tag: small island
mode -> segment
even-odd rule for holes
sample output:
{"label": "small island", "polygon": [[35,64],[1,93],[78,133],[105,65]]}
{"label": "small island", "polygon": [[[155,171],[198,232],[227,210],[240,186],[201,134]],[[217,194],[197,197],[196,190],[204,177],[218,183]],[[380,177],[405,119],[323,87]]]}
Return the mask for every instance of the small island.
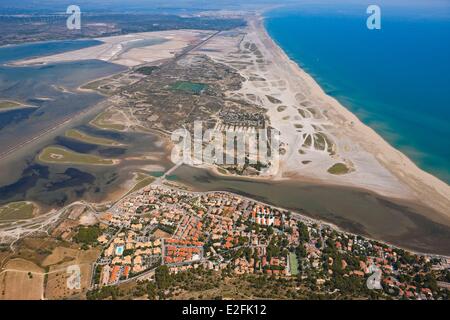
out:
{"label": "small island", "polygon": [[4,111],[8,111],[14,109],[18,109],[32,107],[16,101],[8,100],[0,100],[0,112]]}
{"label": "small island", "polygon": [[80,153],[73,151],[67,149],[59,146],[49,146],[42,150],[38,157],[39,161],[46,163],[66,164],[93,165],[115,165],[119,163],[119,160],[111,159],[105,159],[95,155],[85,154]]}
{"label": "small island", "polygon": [[65,132],[65,137],[69,138],[83,142],[91,144],[106,146],[112,146],[116,147],[123,146],[122,144],[114,140],[110,139],[93,136],[85,133],[78,130],[72,129],[69,130]]}

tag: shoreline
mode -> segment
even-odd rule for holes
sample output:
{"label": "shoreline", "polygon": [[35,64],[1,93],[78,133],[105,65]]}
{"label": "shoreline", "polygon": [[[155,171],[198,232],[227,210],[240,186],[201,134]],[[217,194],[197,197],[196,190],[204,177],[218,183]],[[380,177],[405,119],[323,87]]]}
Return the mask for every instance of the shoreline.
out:
{"label": "shoreline", "polygon": [[[377,239],[367,235],[363,235],[346,230],[339,226],[334,223],[318,218],[314,218],[294,210],[287,209],[264,201],[260,199],[252,198],[248,196],[234,192],[224,190],[208,191],[185,190],[174,186],[167,186],[163,184],[154,187],[170,189],[174,189],[183,192],[187,192],[193,194],[205,195],[221,193],[235,196],[251,201],[259,203],[281,211],[290,211],[294,214],[300,217],[301,220],[313,222],[318,224],[327,226],[339,232],[349,235],[362,237],[369,240],[381,243],[392,248],[395,248],[407,251],[418,255],[440,257],[450,259],[450,255],[433,253],[420,252],[416,250],[407,248],[402,246],[393,244],[389,242],[383,240]],[[132,193],[125,195],[124,199],[125,198],[132,195]],[[138,190],[134,192],[138,192]]]}
{"label": "shoreline", "polygon": [[[229,192],[250,198],[256,201],[260,201],[285,210],[297,212],[313,220],[318,220],[338,226],[341,230],[387,243],[392,245],[422,253],[448,255],[450,249],[442,245],[447,242],[449,228],[428,218],[432,210],[416,202],[379,195],[372,191],[349,186],[327,185],[287,179],[282,181],[267,180],[263,181],[242,177],[225,177],[205,168],[195,168],[187,166],[183,166],[173,173],[177,176],[175,183],[186,187],[190,190],[196,192],[205,192],[222,191]],[[355,203],[353,210],[351,203]],[[328,199],[324,204],[323,199]],[[445,235],[443,230],[447,230]]]}
{"label": "shoreline", "polygon": [[[316,81],[285,53],[281,47],[270,36],[264,24],[265,17],[260,14],[255,17],[248,18],[247,20],[250,26],[253,27],[262,41],[267,41],[268,48],[273,52],[274,59],[278,59],[280,63],[285,63],[291,72],[305,82],[312,93],[323,99],[336,111],[338,115],[344,117],[347,128],[344,128],[355,142],[361,145],[363,149],[372,154],[380,164],[396,177],[399,181],[409,189],[411,195],[403,194],[390,194],[390,197],[416,201],[434,209],[447,220],[450,226],[450,213],[448,209],[450,206],[450,187],[440,179],[421,169],[410,159],[400,151],[396,149],[386,141],[373,129],[365,124],[337,100],[326,94]],[[385,195],[376,190],[354,183],[352,186],[368,189],[382,195]],[[342,185],[348,184],[346,180]],[[317,178],[318,182],[323,179]],[[301,176],[297,178],[303,180]],[[350,122],[351,128],[348,127]]]}
{"label": "shoreline", "polygon": [[[268,33],[263,23],[264,18],[258,15],[255,29],[262,40],[269,40],[270,45],[269,49],[273,50],[273,58],[277,59],[286,65],[295,77],[299,77],[306,82],[313,93],[318,95],[329,101],[332,107],[349,122],[353,122],[354,126],[352,130],[363,132],[366,136],[362,135],[358,140],[355,136],[351,137],[364,146],[367,143],[379,148],[374,150],[366,150],[370,153],[373,154],[380,163],[392,173],[396,176],[406,173],[406,176],[401,176],[399,180],[410,188],[413,193],[408,198],[407,194],[389,194],[390,198],[397,199],[410,200],[435,208],[426,202],[433,202],[433,197],[428,197],[427,193],[433,192],[433,190],[422,190],[422,185],[436,189],[442,188],[444,190],[443,197],[446,198],[448,205],[449,198],[448,185],[439,185],[440,180],[432,175],[425,172],[419,168],[407,157],[388,143],[371,128],[363,123],[352,113],[332,97],[328,96],[309,74],[304,71],[292,60],[287,55],[275,42]],[[286,180],[298,180],[304,182],[314,182],[326,186],[337,186],[365,190],[385,196],[387,195],[380,192],[358,182],[353,183],[343,180],[339,181],[339,178],[326,180],[320,175],[314,176],[314,171],[312,176],[280,177],[271,180],[275,181]],[[442,205],[437,206],[445,211],[438,210],[447,219],[450,213],[445,212],[449,207],[443,199]],[[258,177],[238,177],[247,180],[258,182]],[[401,170],[397,173],[395,163],[396,161],[400,161]],[[419,179],[416,186],[412,187],[410,179]],[[222,175],[225,177],[236,178],[239,176],[229,175]],[[405,172],[411,169],[413,177],[407,177],[411,172]],[[425,201],[420,201],[420,196],[424,195]],[[214,173],[222,176],[221,173],[214,170]],[[59,124],[58,126],[51,131],[59,129]],[[425,177],[426,182],[420,181]],[[332,223],[319,220],[327,224]],[[97,104],[102,105],[103,100]],[[389,162],[394,160],[394,164]],[[432,220],[434,218],[426,216]],[[307,217],[309,220],[314,218]],[[60,125],[64,126],[65,122]],[[8,156],[8,154],[2,156]]]}

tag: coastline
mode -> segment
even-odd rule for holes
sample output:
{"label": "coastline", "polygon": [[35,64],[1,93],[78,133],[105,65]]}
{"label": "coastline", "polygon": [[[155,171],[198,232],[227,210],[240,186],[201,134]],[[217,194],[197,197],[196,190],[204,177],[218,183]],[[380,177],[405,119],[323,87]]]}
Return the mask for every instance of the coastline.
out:
{"label": "coastline", "polygon": [[[344,126],[351,122],[352,124],[351,130],[355,130],[355,126],[362,131],[366,130],[369,132],[368,136],[364,135],[361,136],[361,142],[357,137],[351,136],[354,140],[361,143],[372,142],[369,135],[373,135],[382,140],[388,150],[392,149],[392,152],[398,151],[389,145],[370,128],[361,123],[356,117],[336,100],[328,96],[324,92],[311,76],[307,74],[294,62],[286,55],[283,51],[270,37],[264,28],[261,17],[257,22],[253,21],[256,27],[252,31],[257,30],[259,38],[263,40],[269,52],[269,57],[276,63],[280,63],[285,67],[279,75],[284,76],[286,71],[290,73],[288,77],[288,81],[298,78],[306,82],[309,88],[312,93],[318,95],[327,100],[331,100],[331,107],[336,109],[336,111],[346,119]],[[354,183],[348,183],[348,180],[340,180],[340,177],[330,177],[330,175],[322,175],[322,172],[311,171],[311,175],[307,176],[298,175],[296,176],[277,176],[272,178],[273,181],[288,180],[295,180],[313,182],[322,185],[335,185],[350,188],[355,188],[369,191],[381,194],[380,190],[375,190],[369,185],[361,184],[357,181]],[[397,193],[391,193],[389,189],[384,195],[394,198],[412,200],[417,200],[416,197],[401,190]],[[258,182],[265,178],[255,177],[239,177],[251,181]],[[104,107],[105,101],[101,101],[97,106],[96,111],[99,105]],[[434,216],[430,214],[427,218],[433,219]],[[222,175],[221,173],[215,170],[215,174]],[[374,139],[374,143],[382,143]],[[59,132],[59,127],[54,129]],[[229,178],[230,175],[223,175]],[[445,214],[443,218],[448,218]],[[360,134],[357,131],[356,135]],[[169,143],[166,147],[169,148]],[[331,178],[335,178],[333,181]]]}
{"label": "coastline", "polygon": [[[287,69],[294,75],[306,83],[312,94],[316,95],[328,103],[331,108],[341,117],[344,119],[340,127],[352,140],[358,144],[365,150],[373,155],[379,163],[397,178],[403,185],[407,186],[409,192],[396,194],[389,192],[391,197],[411,200],[415,200],[432,208],[438,211],[450,226],[450,213],[448,209],[450,206],[450,188],[447,184],[436,177],[420,169],[414,162],[401,152],[393,147],[371,128],[363,123],[352,113],[334,98],[326,94],[316,81],[293,61],[288,56],[276,43],[269,35],[264,25],[264,18],[261,14],[256,17],[248,18],[248,23],[257,33],[261,40],[272,52],[272,56],[276,62],[285,64]],[[382,194],[379,190],[374,190],[370,187],[369,189]],[[348,180],[344,182],[348,185]],[[301,175],[297,178],[302,179]]]}
{"label": "coastline", "polygon": [[[58,62],[68,62],[88,60],[99,60],[119,65],[130,68],[172,58],[178,53],[191,44],[211,34],[211,31],[184,29],[182,30],[173,30],[133,33],[122,35],[110,36],[91,39],[102,42],[98,45],[39,57],[15,60],[10,63],[13,66],[26,66],[38,64],[41,65]],[[134,42],[145,41],[163,41],[163,42],[134,47],[127,48],[126,44]]]}
{"label": "coastline", "polygon": [[[435,253],[423,252],[403,246],[379,239],[377,239],[367,235],[363,235],[353,232],[346,230],[334,223],[318,218],[313,218],[309,216],[294,210],[289,210],[283,207],[278,206],[267,202],[260,199],[252,198],[245,195],[233,192],[227,191],[201,191],[189,190],[182,189],[178,187],[172,186],[158,185],[159,189],[160,188],[174,189],[183,192],[188,192],[193,194],[197,194],[204,195],[221,193],[239,197],[245,199],[249,201],[253,201],[266,206],[282,211],[290,211],[304,221],[308,221],[313,223],[317,223],[323,226],[327,226],[339,232],[349,235],[355,236],[359,236],[369,240],[378,242],[387,246],[394,248],[405,250],[418,255],[439,257],[446,258],[450,258],[450,255]],[[134,193],[130,193],[125,195],[122,199],[133,194]],[[140,190],[137,190],[136,193]]]}

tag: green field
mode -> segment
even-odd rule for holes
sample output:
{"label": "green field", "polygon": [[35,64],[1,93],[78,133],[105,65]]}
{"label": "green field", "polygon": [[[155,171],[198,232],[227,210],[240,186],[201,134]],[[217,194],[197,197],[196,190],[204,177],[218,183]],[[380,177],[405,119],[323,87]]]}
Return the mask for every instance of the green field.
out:
{"label": "green field", "polygon": [[110,120],[114,114],[114,112],[112,111],[107,110],[98,115],[97,117],[90,122],[93,126],[97,127],[97,128],[109,130],[121,131],[125,130],[125,126],[121,124],[117,123],[114,123]]}
{"label": "green field", "polygon": [[146,75],[151,75],[153,72],[154,71],[158,69],[158,67],[154,66],[143,66],[145,67],[141,67],[135,70],[137,72]]}
{"label": "green field", "polygon": [[109,139],[92,136],[82,132],[74,129],[69,130],[64,133],[66,137],[84,142],[91,144],[106,146],[122,146],[119,142]]}
{"label": "green field", "polygon": [[272,96],[268,95],[266,95],[267,99],[272,103],[274,104],[278,104],[282,103],[282,101]]}
{"label": "green field", "polygon": [[329,173],[337,175],[344,174],[348,173],[350,170],[347,166],[346,164],[342,163],[336,163],[328,169],[328,171]]}
{"label": "green field", "polygon": [[49,146],[42,150],[38,157],[41,162],[63,164],[69,164],[92,165],[115,165],[116,161],[109,159],[105,159],[95,155],[85,154],[79,153],[66,149],[62,147],[53,146]]}
{"label": "green field", "polygon": [[291,252],[289,255],[289,259],[290,265],[291,275],[295,276],[298,275],[298,262],[297,257],[295,253]]}
{"label": "green field", "polygon": [[217,169],[219,173],[224,174],[224,175],[229,173],[228,172],[228,171],[222,168],[218,167]]}
{"label": "green field", "polygon": [[207,85],[202,83],[197,83],[185,81],[178,81],[170,85],[170,89],[175,90],[182,91],[195,94],[200,94],[206,87],[207,89]]}
{"label": "green field", "polygon": [[0,207],[0,221],[5,220],[14,220],[27,219],[32,218],[35,210],[35,206],[31,203],[27,202],[14,202]]}

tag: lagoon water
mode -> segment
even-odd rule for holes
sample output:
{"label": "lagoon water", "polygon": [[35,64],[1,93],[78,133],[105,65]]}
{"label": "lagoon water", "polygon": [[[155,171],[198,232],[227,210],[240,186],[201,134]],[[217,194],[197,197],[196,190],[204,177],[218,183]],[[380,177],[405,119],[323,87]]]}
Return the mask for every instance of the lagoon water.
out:
{"label": "lagoon water", "polygon": [[[15,100],[34,107],[0,112],[0,153],[7,151],[58,124],[104,99],[101,94],[75,91],[79,86],[89,81],[125,70],[125,67],[97,60],[80,61],[20,67],[6,65],[12,61],[70,51],[99,44],[97,40],[78,40],[74,41],[60,41],[42,42],[0,47],[0,99]],[[131,176],[130,170],[121,167],[121,172],[116,168],[88,168],[59,165],[45,165],[36,161],[36,157],[40,150],[47,145],[56,144],[79,151],[114,157],[122,155],[126,150],[115,148],[103,148],[70,140],[63,137],[50,138],[17,151],[11,158],[2,159],[0,163],[0,205],[8,202],[26,200],[35,201],[44,208],[63,205],[82,198],[97,201],[115,190],[114,186],[122,183]],[[107,132],[94,132],[98,135],[110,134]]]}
{"label": "lagoon water", "polygon": [[[165,171],[173,165],[166,159],[165,149],[156,136],[133,133],[116,133],[97,129],[84,124],[81,120],[75,127],[89,134],[117,140],[126,145],[127,149],[98,146],[69,139],[59,135],[21,152],[7,163],[0,163],[0,205],[14,201],[33,200],[45,209],[62,206],[79,199],[90,201],[104,201],[116,192],[118,188],[132,177],[132,173],[154,171],[156,167],[162,167],[161,171]],[[249,196],[310,215],[336,224],[347,230],[371,236],[416,250],[450,254],[449,228],[426,218],[428,210],[407,204],[398,204],[364,191],[342,188],[304,184],[295,181],[278,183],[261,181],[255,182],[233,177],[225,178],[216,176],[202,170],[183,167],[174,172],[174,179],[198,190],[225,190]],[[71,90],[91,79],[120,71],[120,67],[99,61],[84,61],[58,64],[24,67],[0,66],[0,98],[16,99],[34,105],[39,108],[0,112],[0,148],[4,149],[16,139],[23,139],[55,122],[58,118],[64,118],[102,99],[95,93],[74,93],[61,91],[58,86]],[[297,43],[290,36],[278,31],[291,23],[290,29],[295,31],[301,16],[276,12],[267,20],[269,31],[286,50],[290,56],[302,64],[310,61],[307,70],[315,76],[328,92],[339,98],[354,101],[354,105],[347,105],[369,124],[374,125],[377,117],[386,125],[389,113],[385,110],[386,116],[377,112],[376,104],[361,105],[356,102],[366,101],[367,97],[362,95],[360,100],[349,94],[360,92],[355,89],[359,81],[340,77],[339,73],[332,77],[318,77],[321,67],[335,68],[343,72],[356,70],[333,64],[314,64],[315,54],[312,50],[310,60],[295,53]],[[80,152],[122,159],[122,163],[116,167],[103,167],[44,164],[36,160],[36,156],[43,147],[56,144]],[[29,44],[13,47],[0,47],[0,64],[20,59],[60,52],[97,44],[88,40],[75,42],[58,42]],[[443,131],[442,136],[432,136],[433,126],[428,124],[431,129],[428,136],[442,144],[442,150],[435,155],[448,155],[448,128]],[[161,158],[154,160],[138,160],[134,158],[149,153]],[[441,121],[448,122],[448,118],[440,117]],[[294,47],[289,48],[290,41],[294,41]],[[438,93],[443,87],[435,86]],[[301,50],[297,53],[306,53],[311,51]],[[346,79],[341,87],[340,79]],[[390,133],[386,127],[384,133]]]}
{"label": "lagoon water", "polygon": [[406,154],[423,169],[437,176],[445,182],[450,183],[450,3],[443,3],[437,7],[427,6],[428,1],[423,1],[425,7],[396,8],[382,5],[382,30],[369,30],[366,26],[366,6],[361,0],[361,5],[344,6],[330,5],[325,6],[311,5],[286,9],[279,9],[268,13],[266,17],[266,28],[273,39],[284,49],[286,53],[317,81],[328,94],[336,98],[363,121],[374,129],[393,145]]}
{"label": "lagoon water", "polygon": [[228,191],[255,199],[274,205],[302,213],[313,218],[330,222],[348,231],[368,236],[420,252],[429,252],[450,255],[450,227],[436,222],[429,218],[434,213],[430,209],[411,203],[404,202],[379,196],[368,191],[342,187],[315,184],[292,180],[285,180],[277,181],[260,179],[256,181],[246,178],[234,176],[224,177],[200,168],[181,166],[173,174],[172,179],[196,191]]}
{"label": "lagoon water", "polygon": [[0,64],[6,63],[19,60],[48,55],[57,54],[69,51],[81,49],[101,44],[103,42],[96,40],[88,39],[86,40],[64,40],[40,42],[27,43],[16,45],[8,45],[0,47]]}
{"label": "lagoon water", "polygon": [[95,40],[75,40],[73,41],[60,41],[42,42],[0,47],[0,99],[13,100],[19,101],[25,104],[34,106],[37,108],[27,108],[0,112],[0,147],[2,151],[8,150],[28,139],[35,136],[49,128],[101,100],[102,96],[95,93],[84,93],[72,91],[79,86],[91,80],[119,72],[126,68],[97,60],[93,60],[20,67],[5,65],[10,62],[22,59],[65,52],[96,45],[102,42]]}

